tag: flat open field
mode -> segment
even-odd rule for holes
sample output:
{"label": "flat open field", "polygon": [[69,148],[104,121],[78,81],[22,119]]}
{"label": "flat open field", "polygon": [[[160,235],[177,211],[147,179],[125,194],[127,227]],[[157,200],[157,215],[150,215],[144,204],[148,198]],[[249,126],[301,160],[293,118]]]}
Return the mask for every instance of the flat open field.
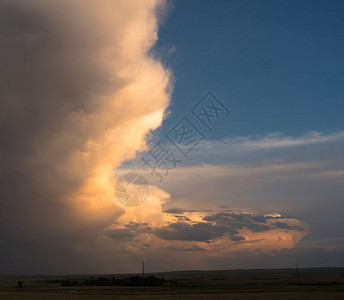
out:
{"label": "flat open field", "polygon": [[[299,269],[299,276],[300,280],[298,284],[295,270],[288,269],[268,270],[240,270],[218,271],[192,271],[161,273],[152,274],[176,282],[174,286],[146,287],[105,286],[97,287],[86,286],[64,287],[53,281],[65,279],[82,281],[92,276],[97,277],[101,275],[46,276],[35,277],[31,276],[0,276],[0,299],[69,299],[73,300],[84,299],[344,299],[344,268],[315,268],[313,269]],[[102,275],[104,277],[114,277],[119,278],[129,275]],[[16,288],[18,280],[23,281],[23,288]]]}

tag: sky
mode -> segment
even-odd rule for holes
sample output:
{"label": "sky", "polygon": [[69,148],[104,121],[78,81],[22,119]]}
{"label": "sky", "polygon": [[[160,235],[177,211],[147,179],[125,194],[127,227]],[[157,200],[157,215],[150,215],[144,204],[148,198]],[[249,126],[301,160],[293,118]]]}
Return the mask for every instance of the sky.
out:
{"label": "sky", "polygon": [[172,68],[175,78],[175,86],[171,107],[174,114],[180,115],[191,106],[210,89],[233,111],[229,125],[219,127],[214,133],[213,138],[240,136],[281,132],[292,135],[297,135],[314,130],[328,132],[343,130],[342,114],[343,108],[343,36],[343,1],[212,1],[174,1],[171,11],[160,30],[158,46],[164,49],[173,49],[165,63]]}
{"label": "sky", "polygon": [[195,269],[293,268],[296,262],[301,267],[344,267],[344,222],[342,217],[344,188],[344,124],[342,116],[344,106],[343,61],[344,35],[343,1],[216,1],[110,0],[32,1],[0,0],[0,140],[0,191],[0,274],[87,274],[139,272],[144,259],[147,272]]}

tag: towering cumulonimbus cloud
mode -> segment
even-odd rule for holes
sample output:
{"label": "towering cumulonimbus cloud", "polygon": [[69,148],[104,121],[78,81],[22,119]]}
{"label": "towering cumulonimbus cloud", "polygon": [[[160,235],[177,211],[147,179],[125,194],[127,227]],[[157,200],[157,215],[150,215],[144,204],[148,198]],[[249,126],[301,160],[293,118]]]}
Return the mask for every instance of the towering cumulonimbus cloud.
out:
{"label": "towering cumulonimbus cloud", "polygon": [[113,245],[99,233],[115,222],[122,213],[121,209],[112,203],[114,180],[113,170],[120,165],[123,160],[134,157],[136,152],[146,148],[146,134],[160,125],[169,102],[171,87],[171,74],[149,51],[156,44],[159,17],[166,7],[166,2],[158,0],[103,0],[99,1],[85,0],[60,1],[56,0],[36,0],[30,1],[0,0],[0,154],[1,158],[0,179],[1,184],[0,215],[1,240],[0,255],[1,273],[30,273],[89,272],[100,269],[111,259],[117,263],[116,271],[123,271],[120,257],[112,258]]}

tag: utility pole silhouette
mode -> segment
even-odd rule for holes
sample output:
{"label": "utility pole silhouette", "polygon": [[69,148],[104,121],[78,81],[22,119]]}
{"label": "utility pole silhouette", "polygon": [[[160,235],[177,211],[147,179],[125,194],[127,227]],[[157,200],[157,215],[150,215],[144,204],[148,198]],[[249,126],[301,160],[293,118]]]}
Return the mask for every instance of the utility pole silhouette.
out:
{"label": "utility pole silhouette", "polygon": [[145,279],[145,269],[144,260],[142,263],[142,283],[144,288],[145,286],[145,281],[144,283]]}
{"label": "utility pole silhouette", "polygon": [[297,262],[295,264],[296,269],[297,283],[298,285],[299,283],[299,274]]}

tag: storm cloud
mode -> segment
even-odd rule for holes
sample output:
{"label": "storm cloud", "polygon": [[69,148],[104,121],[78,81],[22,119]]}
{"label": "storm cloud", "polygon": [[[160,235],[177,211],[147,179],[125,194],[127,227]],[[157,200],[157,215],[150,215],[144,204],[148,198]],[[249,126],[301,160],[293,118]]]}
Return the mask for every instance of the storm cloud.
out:
{"label": "storm cloud", "polygon": [[3,273],[84,272],[86,263],[91,269],[96,263],[99,267],[109,258],[106,253],[114,245],[107,245],[102,241],[101,232],[112,224],[123,213],[122,209],[113,204],[114,169],[125,159],[135,157],[135,152],[146,148],[146,134],[160,125],[169,102],[170,84],[170,73],[149,52],[157,40],[158,20],[165,7],[164,1],[102,1],[80,0],[67,1],[49,0],[19,1],[0,0],[0,157],[1,206],[0,211],[1,243],[0,258]]}

